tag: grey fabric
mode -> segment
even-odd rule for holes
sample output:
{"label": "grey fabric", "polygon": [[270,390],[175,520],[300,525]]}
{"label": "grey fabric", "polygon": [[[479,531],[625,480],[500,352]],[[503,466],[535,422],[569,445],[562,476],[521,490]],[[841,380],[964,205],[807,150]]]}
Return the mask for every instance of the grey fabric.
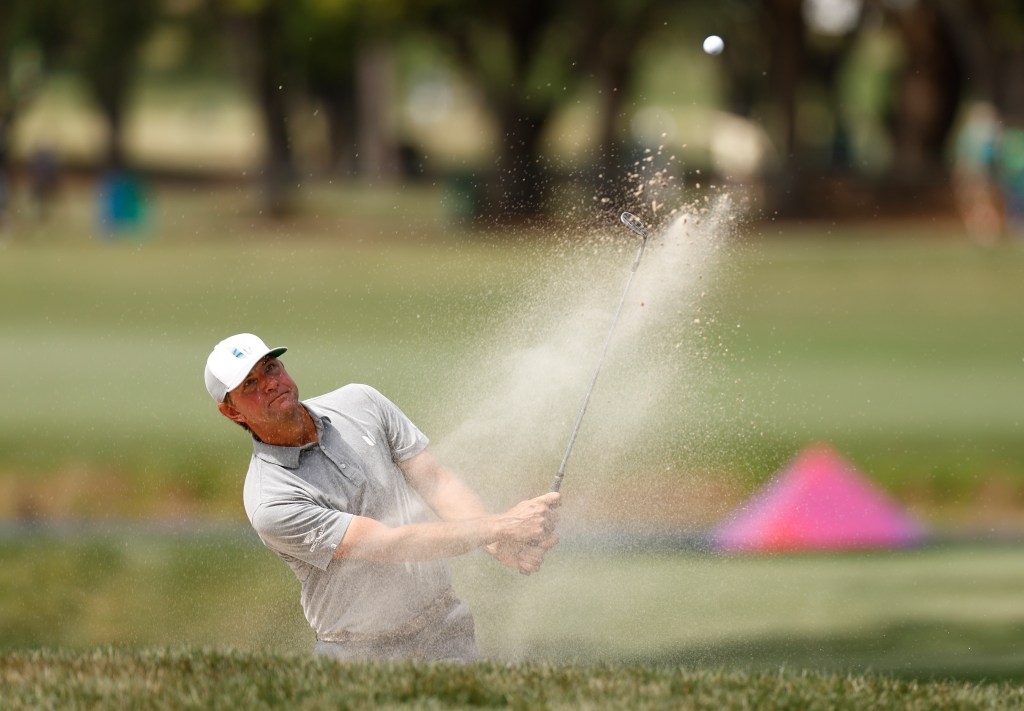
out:
{"label": "grey fabric", "polygon": [[301,602],[305,616],[319,639],[376,638],[419,621],[442,596],[451,594],[451,576],[446,562],[384,563],[332,558],[354,514],[369,517],[394,527],[433,519],[433,514],[407,482],[397,464],[425,450],[428,440],[398,408],[375,389],[365,385],[348,385],[340,389],[304,402],[317,426],[320,441],[301,447],[275,447],[253,439],[253,453],[244,489],[245,509],[259,537],[291,567],[301,586]]}
{"label": "grey fabric", "polygon": [[475,640],[474,621],[469,607],[453,596],[445,595],[443,599],[445,604],[428,609],[415,623],[415,628],[399,634],[381,636],[375,639],[351,639],[339,641],[318,640],[313,651],[314,655],[328,656],[339,659],[420,659],[425,660],[471,662],[480,659]]}

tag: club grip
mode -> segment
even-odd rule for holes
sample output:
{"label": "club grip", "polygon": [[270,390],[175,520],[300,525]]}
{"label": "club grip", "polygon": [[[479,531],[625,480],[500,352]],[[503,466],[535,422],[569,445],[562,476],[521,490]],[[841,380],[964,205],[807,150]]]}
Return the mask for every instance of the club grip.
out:
{"label": "club grip", "polygon": [[560,490],[561,484],[564,477],[564,472],[560,471],[554,477],[550,490],[552,492],[559,492]]}

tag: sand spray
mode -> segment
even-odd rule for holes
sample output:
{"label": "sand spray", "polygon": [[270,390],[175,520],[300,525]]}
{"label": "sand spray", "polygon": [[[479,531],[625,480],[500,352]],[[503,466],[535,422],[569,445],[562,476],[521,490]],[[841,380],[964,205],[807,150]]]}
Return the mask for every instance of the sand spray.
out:
{"label": "sand spray", "polygon": [[[595,369],[637,247],[636,239],[618,222],[610,220],[607,229],[566,237],[517,300],[474,347],[460,371],[449,402],[465,414],[449,431],[435,433],[432,446],[442,460],[480,492],[490,506],[498,510],[548,490]],[[702,393],[714,379],[714,359],[708,357],[707,330],[716,326],[705,305],[736,227],[737,208],[724,191],[675,211],[660,222],[653,222],[650,211],[636,213],[652,228],[648,247],[627,296],[565,476],[565,525],[605,520],[612,500],[626,498],[642,507],[642,488],[638,483],[648,477],[665,480],[662,446],[685,434],[679,423],[700,425]],[[631,513],[621,500],[619,515],[627,520]]]}

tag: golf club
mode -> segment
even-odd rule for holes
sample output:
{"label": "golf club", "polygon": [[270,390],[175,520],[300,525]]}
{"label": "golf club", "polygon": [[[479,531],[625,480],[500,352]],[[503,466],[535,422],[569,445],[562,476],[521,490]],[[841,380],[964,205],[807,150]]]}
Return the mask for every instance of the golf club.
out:
{"label": "golf club", "polygon": [[559,491],[564,475],[564,471],[579,431],[581,422],[588,406],[592,393],[600,372],[632,281],[640,263],[649,235],[642,222],[635,216],[628,212],[622,212],[620,221],[642,238],[642,240],[624,288],[594,374],[576,419],[566,448],[552,485],[551,490],[555,492]]}

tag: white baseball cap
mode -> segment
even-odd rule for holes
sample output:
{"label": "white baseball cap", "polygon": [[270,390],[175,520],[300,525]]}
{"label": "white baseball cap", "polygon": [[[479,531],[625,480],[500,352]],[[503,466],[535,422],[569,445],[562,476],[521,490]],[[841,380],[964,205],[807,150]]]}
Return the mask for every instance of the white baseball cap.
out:
{"label": "white baseball cap", "polygon": [[260,360],[269,355],[276,357],[286,352],[287,347],[268,348],[262,339],[250,333],[232,335],[218,343],[208,357],[205,370],[205,384],[210,395],[219,403],[223,402],[227,393],[239,385],[250,371]]}

